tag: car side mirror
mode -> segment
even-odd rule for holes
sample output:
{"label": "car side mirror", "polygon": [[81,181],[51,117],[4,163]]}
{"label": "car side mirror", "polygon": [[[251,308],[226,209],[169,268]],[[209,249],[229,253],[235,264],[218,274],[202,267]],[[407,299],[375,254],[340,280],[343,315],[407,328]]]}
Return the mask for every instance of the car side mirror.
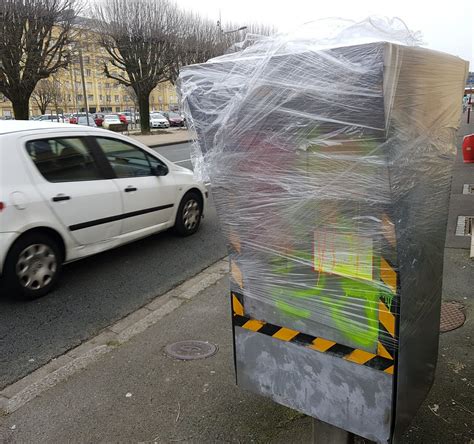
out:
{"label": "car side mirror", "polygon": [[161,164],[157,164],[157,165],[152,167],[152,173],[156,176],[163,176],[167,175],[169,171],[166,165]]}

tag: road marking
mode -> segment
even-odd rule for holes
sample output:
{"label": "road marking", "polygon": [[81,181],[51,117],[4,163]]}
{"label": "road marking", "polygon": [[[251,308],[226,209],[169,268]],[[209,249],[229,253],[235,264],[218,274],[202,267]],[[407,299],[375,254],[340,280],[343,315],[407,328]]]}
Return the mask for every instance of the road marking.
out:
{"label": "road marking", "polygon": [[105,329],[99,334],[61,356],[57,357],[47,364],[41,367],[30,374],[0,391],[0,416],[12,413],[47,390],[98,360],[103,356],[141,333],[206,289],[217,282],[229,272],[229,264],[227,259],[222,259],[168,292],[156,298],[146,305]]}

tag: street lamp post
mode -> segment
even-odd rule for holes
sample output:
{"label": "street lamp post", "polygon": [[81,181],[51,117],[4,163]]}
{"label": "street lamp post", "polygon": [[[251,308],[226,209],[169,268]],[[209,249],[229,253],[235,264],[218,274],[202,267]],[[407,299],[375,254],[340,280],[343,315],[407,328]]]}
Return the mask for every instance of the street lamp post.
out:
{"label": "street lamp post", "polygon": [[84,71],[83,60],[82,53],[82,49],[80,46],[78,49],[79,60],[80,64],[81,76],[83,91],[85,108],[86,116],[86,121],[88,127],[89,125],[89,116],[88,107],[87,96],[85,80]]}
{"label": "street lamp post", "polygon": [[[85,80],[83,60],[82,52],[82,48],[77,44],[73,45],[69,45],[70,52],[77,56],[78,56],[79,60],[81,76],[82,86],[86,116],[87,125],[89,126],[89,114],[88,109],[87,94]],[[74,74],[74,79],[75,77],[75,72]],[[77,118],[79,117],[77,114]]]}
{"label": "street lamp post", "polygon": [[234,30],[228,31],[223,31],[222,28],[220,28],[221,32],[225,35],[238,32],[243,30],[247,29],[247,26],[243,26],[239,28]]}
{"label": "street lamp post", "polygon": [[217,27],[221,34],[224,35],[235,33],[243,30],[247,29],[247,26],[243,26],[237,29],[228,31],[224,31],[222,28],[222,25],[221,20],[218,20],[217,23]]}

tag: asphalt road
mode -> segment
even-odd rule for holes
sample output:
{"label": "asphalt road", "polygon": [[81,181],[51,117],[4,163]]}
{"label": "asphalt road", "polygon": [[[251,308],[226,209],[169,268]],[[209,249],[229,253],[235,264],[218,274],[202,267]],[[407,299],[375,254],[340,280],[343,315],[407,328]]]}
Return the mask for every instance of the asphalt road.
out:
{"label": "asphalt road", "polygon": [[[226,255],[224,243],[220,233],[214,207],[211,200],[199,232],[189,238],[180,238],[169,232],[164,232],[116,249],[64,266],[62,278],[56,290],[45,297],[32,302],[18,302],[4,296],[0,298],[0,390],[96,334],[109,325],[144,305],[158,295],[162,294]],[[160,147],[156,150],[179,165],[190,168],[190,143]]]}

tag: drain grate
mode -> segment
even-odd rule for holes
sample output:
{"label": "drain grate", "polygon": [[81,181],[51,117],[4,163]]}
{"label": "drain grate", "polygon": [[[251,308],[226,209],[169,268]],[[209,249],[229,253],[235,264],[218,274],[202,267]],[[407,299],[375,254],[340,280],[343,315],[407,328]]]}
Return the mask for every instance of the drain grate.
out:
{"label": "drain grate", "polygon": [[166,354],[170,357],[181,360],[190,360],[203,359],[212,356],[217,353],[218,349],[217,345],[208,342],[195,340],[187,340],[170,344],[166,346],[164,350]]}
{"label": "drain grate", "polygon": [[474,184],[463,184],[463,194],[474,194]]}
{"label": "drain grate", "polygon": [[441,311],[440,330],[442,333],[454,330],[462,326],[466,319],[464,312],[463,313],[464,306],[458,302],[454,301],[449,302],[443,302],[441,306]]}
{"label": "drain grate", "polygon": [[471,236],[472,234],[472,229],[474,218],[474,216],[458,216],[457,224],[456,229],[456,236]]}

